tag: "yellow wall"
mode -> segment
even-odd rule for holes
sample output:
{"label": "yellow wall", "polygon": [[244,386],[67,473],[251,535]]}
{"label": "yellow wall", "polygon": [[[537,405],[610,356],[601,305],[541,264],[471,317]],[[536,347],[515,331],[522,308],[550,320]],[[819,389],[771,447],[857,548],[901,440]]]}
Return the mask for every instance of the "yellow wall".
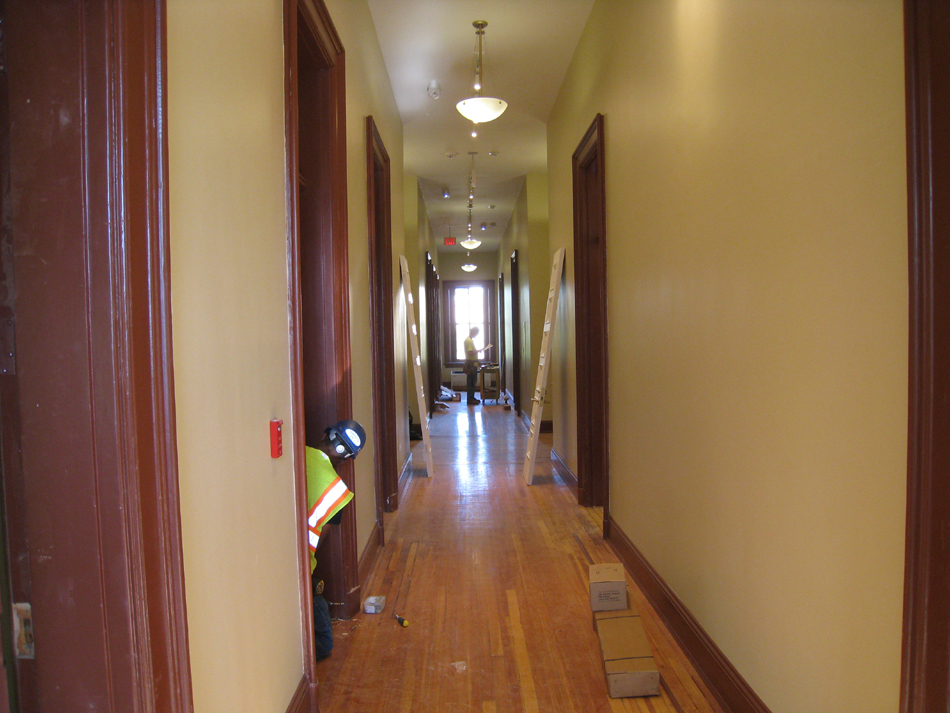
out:
{"label": "yellow wall", "polygon": [[[505,278],[506,342],[506,388],[514,393],[513,330],[518,329],[521,333],[522,358],[521,363],[521,393],[518,407],[530,419],[532,406],[531,400],[536,384],[550,275],[548,240],[548,204],[547,175],[539,173],[533,173],[526,176],[510,217],[499,250],[499,267]],[[520,295],[511,295],[511,254],[518,250]],[[520,299],[520,325],[514,325],[512,321],[511,299]],[[546,400],[543,418],[550,419],[552,415],[550,401]]]}
{"label": "yellow wall", "polygon": [[[405,253],[409,267],[421,361],[421,374],[427,374],[430,356],[427,343],[427,335],[431,318],[426,309],[427,299],[425,276],[427,265],[427,257],[431,256],[437,271],[439,265],[434,236],[428,216],[422,192],[417,177],[406,174],[404,180]],[[420,423],[414,374],[411,363],[411,350],[409,354],[410,362],[408,372],[408,389],[409,409],[415,423]]]}
{"label": "yellow wall", "polygon": [[[303,672],[302,648],[294,494],[285,197],[283,0],[168,0],[168,97],[173,326],[182,528],[195,713],[285,711]],[[392,164],[393,254],[402,252],[402,129],[365,1],[326,2],[346,50],[348,204],[353,412],[371,434],[373,411],[368,360],[357,356],[369,353],[365,115],[374,115]],[[355,464],[358,551],[365,549],[375,522],[372,441]],[[284,457],[269,458],[268,420],[284,419]],[[396,330],[397,380],[405,381],[405,331]],[[407,424],[397,419],[400,457],[408,453]],[[397,390],[397,415],[405,412],[404,390]],[[405,319],[396,303],[395,324]],[[395,289],[399,285],[394,259]]]}
{"label": "yellow wall", "polygon": [[567,282],[555,370],[555,448],[575,468],[571,154],[598,111],[605,115],[610,393],[610,513],[772,710],[784,713],[895,711],[899,705],[907,387],[907,274],[902,11],[900,0],[685,0],[647,3],[598,0],[548,123],[551,248],[567,247]]}
{"label": "yellow wall", "polygon": [[[303,672],[298,583],[289,366],[287,251],[285,204],[282,0],[212,1],[168,0],[168,106],[173,329],[182,526],[190,652],[196,713],[284,711]],[[284,457],[271,460],[268,439],[268,420],[284,419]]]}

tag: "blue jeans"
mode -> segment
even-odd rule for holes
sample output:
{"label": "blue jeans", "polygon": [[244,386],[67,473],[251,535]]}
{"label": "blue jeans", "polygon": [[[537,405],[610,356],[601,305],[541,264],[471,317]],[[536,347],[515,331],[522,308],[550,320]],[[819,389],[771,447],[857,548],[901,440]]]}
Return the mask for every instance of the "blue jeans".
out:
{"label": "blue jeans", "polygon": [[[333,648],[333,636],[330,615],[327,602],[322,596],[313,591],[313,612],[315,656],[316,660],[320,660],[329,656]],[[312,577],[312,585],[314,589],[318,580]]]}

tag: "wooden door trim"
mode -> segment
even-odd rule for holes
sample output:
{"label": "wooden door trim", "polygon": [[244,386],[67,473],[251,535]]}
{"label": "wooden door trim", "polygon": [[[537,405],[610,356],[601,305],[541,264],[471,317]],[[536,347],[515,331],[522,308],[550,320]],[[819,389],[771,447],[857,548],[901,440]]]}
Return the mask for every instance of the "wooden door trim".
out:
{"label": "wooden door trim", "polygon": [[110,2],[110,18],[119,65],[113,67],[112,100],[119,131],[110,135],[112,145],[121,162],[111,177],[113,195],[124,195],[124,218],[113,226],[111,240],[114,253],[126,251],[112,288],[119,328],[102,337],[120,335],[112,357],[121,405],[117,414],[122,446],[122,469],[129,479],[125,484],[128,508],[123,509],[122,531],[133,535],[131,570],[133,629],[138,652],[136,692],[143,710],[193,711],[180,518],[172,348],[166,111],[166,1],[150,0],[132,4]]}
{"label": "wooden door trim", "polygon": [[517,418],[522,418],[520,407],[523,401],[521,391],[522,387],[523,349],[521,329],[521,300],[520,273],[518,257],[518,250],[513,250],[510,259],[510,265],[511,277],[510,281],[512,320],[512,380],[511,391],[513,402],[513,409]]}
{"label": "wooden door trim", "polygon": [[[392,512],[398,508],[398,474],[396,445],[395,374],[391,226],[391,206],[390,159],[372,115],[365,119],[369,261],[372,379],[374,418],[376,509],[379,547],[385,546],[383,512]],[[377,167],[382,175],[377,179]]]}
{"label": "wooden door trim", "polygon": [[[592,360],[592,349],[576,349],[576,369],[578,377],[577,406],[578,500],[583,505],[604,505],[604,536],[609,537],[609,419],[607,345],[607,319],[606,302],[602,296],[592,304],[592,280],[603,285],[606,277],[606,263],[603,252],[597,264],[590,264],[590,253],[582,236],[586,234],[586,224],[589,218],[597,222],[600,236],[606,237],[604,117],[598,113],[572,156],[574,211],[574,232],[576,344],[590,345],[597,339],[600,361]],[[587,187],[582,179],[586,166],[598,161],[599,201],[592,215],[587,215]],[[595,454],[603,454],[603,463],[595,468],[593,458]],[[591,270],[598,276],[591,278]]]}
{"label": "wooden door trim", "polygon": [[[343,46],[322,0],[284,0],[286,177],[285,182],[288,253],[292,408],[295,487],[298,506],[297,547],[303,652],[303,676],[300,687],[309,689],[309,712],[318,711],[316,662],[313,655],[314,647],[312,600],[305,512],[307,499],[305,458],[306,426],[304,389],[303,340],[299,178],[300,166],[299,102],[298,37],[303,28],[308,34],[308,44],[328,69],[327,110],[331,116],[331,135],[326,148],[329,157],[332,191],[322,198],[333,240],[327,262],[328,299],[332,305],[327,321],[337,343],[331,354],[332,363],[326,389],[336,397],[333,409],[339,419],[352,417],[351,359],[349,334],[345,108],[345,58]],[[334,545],[340,550],[330,555],[341,563],[342,605],[333,607],[335,615],[351,616],[358,608],[360,596],[354,507],[343,509],[340,541]],[[347,463],[339,469],[340,476],[352,491],[354,486],[352,465]],[[300,707],[299,689],[294,698],[294,711]]]}
{"label": "wooden door trim", "polygon": [[427,352],[426,357],[426,369],[429,387],[427,403],[430,416],[435,407],[435,401],[439,399],[440,390],[442,382],[441,325],[440,300],[440,279],[431,255],[427,251],[426,258],[426,279],[425,283],[426,297],[426,320],[425,324]]}
{"label": "wooden door trim", "polygon": [[946,158],[950,147],[950,50],[950,11],[945,3],[926,0],[904,0],[908,197],[910,311],[909,371],[908,462],[903,650],[901,685],[901,713],[928,713],[950,711],[950,573],[950,547],[945,534],[950,528],[950,383],[950,241],[946,232],[950,214],[950,167]]}
{"label": "wooden door trim", "polygon": [[[35,200],[46,194],[44,181],[55,182],[70,204],[57,227],[76,236],[70,248],[82,255],[82,273],[61,274],[61,261],[39,260],[43,268],[28,269],[21,298],[31,321],[51,315],[60,299],[79,299],[56,324],[84,337],[81,348],[65,350],[55,370],[37,361],[30,370],[32,388],[44,389],[73,433],[82,431],[83,453],[76,453],[70,473],[43,473],[44,480],[58,477],[89,501],[96,518],[94,542],[81,538],[75,546],[90,547],[98,558],[99,571],[89,572],[90,589],[76,587],[74,605],[81,613],[100,612],[100,617],[78,617],[82,624],[101,628],[101,642],[48,640],[50,645],[72,647],[75,661],[102,658],[103,676],[83,679],[81,688],[56,687],[55,679],[36,694],[54,708],[70,709],[91,698],[104,700],[108,710],[193,711],[181,541],[171,329],[166,112],[166,33],[164,0],[85,2],[51,18],[36,16],[44,10],[37,1],[19,4],[14,25],[4,20],[4,45],[12,32],[27,33],[42,23],[79,51],[53,92],[66,113],[78,96],[78,113],[62,124],[56,119],[58,150],[70,156],[50,156],[50,143],[29,147],[33,158],[54,168],[48,172],[25,171],[17,182]],[[65,448],[59,422],[50,429],[44,414],[22,425],[31,442],[55,441],[50,450]],[[27,207],[16,220],[14,233],[36,231],[35,255],[44,255],[48,225]],[[45,335],[21,350],[23,364],[45,349]],[[49,86],[33,86],[37,106],[50,99]],[[46,503],[25,499],[22,517]],[[54,567],[66,554],[51,551],[45,567]],[[63,399],[63,378],[82,377],[69,385],[70,399]],[[64,54],[46,66],[54,71],[64,67]],[[33,524],[33,532],[49,532],[45,522]],[[66,565],[52,576],[71,577]],[[16,59],[4,69],[20,73]],[[72,676],[87,671],[77,665]],[[35,709],[23,700],[23,710]]]}

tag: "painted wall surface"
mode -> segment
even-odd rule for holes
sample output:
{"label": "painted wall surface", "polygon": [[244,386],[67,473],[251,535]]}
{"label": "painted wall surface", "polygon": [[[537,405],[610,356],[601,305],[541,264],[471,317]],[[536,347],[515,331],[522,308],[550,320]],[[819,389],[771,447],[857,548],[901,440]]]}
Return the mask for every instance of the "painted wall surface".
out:
{"label": "painted wall surface", "polygon": [[[285,197],[283,25],[282,0],[168,0],[168,94],[172,291],[181,505],[190,648],[196,713],[285,711],[303,672],[294,494]],[[365,117],[373,114],[391,160],[394,292],[399,286],[397,258],[403,248],[402,129],[368,9],[363,1],[326,2],[346,51],[348,206],[353,412],[371,434],[373,413],[369,360],[357,356],[370,353]],[[376,524],[372,441],[355,462],[358,552],[365,550]],[[397,381],[397,414],[406,412],[405,330],[393,334]],[[269,455],[268,420],[284,419],[284,457],[273,461]],[[408,425],[397,418],[399,458],[408,456]],[[394,325],[406,324],[400,302],[395,302]]]}
{"label": "painted wall surface", "polygon": [[[509,390],[513,389],[513,329],[521,332],[521,383],[522,393],[518,401],[525,418],[530,418],[532,405],[531,400],[536,384],[550,273],[548,237],[548,201],[547,176],[543,174],[528,174],[525,179],[506,227],[499,250],[499,266],[505,277],[506,295],[506,382]],[[511,256],[514,250],[518,251],[520,291],[518,295],[511,295]],[[521,323],[515,326],[512,320],[511,299],[519,299]],[[543,418],[549,420],[552,416],[550,401],[546,400]]]}
{"label": "painted wall surface", "polygon": [[597,1],[548,125],[551,249],[568,248],[567,272],[555,379],[555,448],[575,468],[571,155],[597,112],[605,114],[610,392],[610,513],[770,708],[785,713],[895,711],[898,707],[901,641],[907,388],[907,256],[902,11],[900,0],[715,0],[667,2]]}
{"label": "painted wall surface", "polygon": [[[287,251],[286,247],[282,0],[208,1],[171,0],[167,3],[169,166],[172,308],[182,534],[195,713],[285,711],[303,672],[299,596],[289,366]],[[284,457],[270,458],[267,422],[275,418],[284,420]]]}
{"label": "painted wall surface", "polygon": [[[411,285],[413,291],[423,378],[425,382],[430,357],[426,336],[432,323],[426,307],[427,295],[425,277],[428,256],[432,256],[433,263],[438,271],[438,255],[435,248],[435,239],[428,216],[418,178],[407,174],[404,179],[405,253],[409,264]],[[414,374],[410,350],[408,354],[410,361],[408,370],[409,380],[409,409],[415,423],[420,423]]]}
{"label": "painted wall surface", "polygon": [[[404,303],[399,297],[401,280],[398,259],[404,248],[404,223],[402,126],[369,10],[364,0],[326,0],[326,5],[344,47],[346,58],[347,173],[350,295],[350,327],[354,418],[364,425],[368,433],[372,433],[374,415],[370,359],[360,357],[371,353],[369,293],[367,184],[365,118],[372,115],[390,159],[392,228],[393,324],[393,339],[397,385],[395,410],[396,418],[397,464],[402,465],[408,457],[407,380],[407,351]],[[357,551],[363,553],[373,533],[376,520],[374,465],[375,444],[371,440],[355,462],[355,503],[357,510]]]}
{"label": "painted wall surface", "polygon": [[[526,175],[526,194],[528,223],[527,268],[529,292],[528,296],[529,311],[522,307],[522,315],[530,314],[530,377],[523,385],[526,390],[522,408],[530,415],[531,400],[537,383],[552,264],[549,248],[548,194],[548,178],[546,174],[534,173]],[[546,394],[542,416],[542,420],[551,420],[553,416],[552,400],[555,394],[549,390]]]}

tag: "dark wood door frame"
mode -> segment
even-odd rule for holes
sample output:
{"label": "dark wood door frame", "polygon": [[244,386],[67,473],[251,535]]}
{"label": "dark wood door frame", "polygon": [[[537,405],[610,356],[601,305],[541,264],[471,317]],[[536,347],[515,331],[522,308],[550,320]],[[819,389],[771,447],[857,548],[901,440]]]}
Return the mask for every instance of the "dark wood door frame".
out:
{"label": "dark wood door frame", "polygon": [[514,249],[510,258],[511,319],[512,339],[511,351],[512,355],[512,377],[511,392],[513,403],[513,411],[517,418],[521,419],[522,393],[522,379],[523,357],[521,307],[521,296],[518,251]]}
{"label": "dark wood door frame", "polygon": [[[295,483],[299,514],[297,523],[299,579],[304,651],[304,672],[290,711],[317,711],[317,680],[313,649],[312,601],[305,516],[306,502],[305,445],[319,442],[327,425],[352,416],[351,359],[349,334],[345,108],[345,58],[342,44],[322,0],[284,0],[288,259],[290,279],[291,335],[291,386],[293,391]],[[360,599],[356,534],[355,507],[346,507],[339,528],[325,530],[318,555],[318,575],[326,580],[325,594],[334,616],[348,618],[358,610]],[[352,462],[346,462],[337,471],[350,489],[355,489]]]}
{"label": "dark wood door frame", "polygon": [[[17,551],[10,584],[14,601],[32,601],[37,660],[18,660],[19,671],[30,679],[19,700],[21,710],[86,710],[93,700],[102,711],[192,711],[181,540],[172,365],[165,105],[165,4],[162,0],[62,2],[46,0],[7,0],[3,5],[3,65],[9,84],[9,151],[3,155],[4,224],[1,273],[5,347],[15,355],[4,363],[3,399],[16,391],[29,406],[14,424],[3,418],[4,451],[15,443],[21,457],[5,452],[3,472],[7,525],[20,528],[33,554]],[[61,594],[68,580],[70,606],[64,610]]]}
{"label": "dark wood door frame", "polygon": [[431,415],[435,407],[434,402],[438,399],[442,382],[441,322],[440,296],[441,292],[439,275],[430,255],[427,252],[425,288],[426,292],[426,341],[427,347],[426,364],[428,391],[427,406]]}
{"label": "dark wood door frame", "polygon": [[504,393],[507,388],[506,368],[507,364],[506,341],[506,331],[507,327],[506,312],[505,285],[504,275],[503,273],[498,276],[498,330],[499,346],[498,350],[499,364],[499,387],[500,393]]}
{"label": "dark wood door frame", "polygon": [[370,272],[370,314],[372,338],[372,385],[374,408],[375,473],[378,540],[380,548],[384,545],[383,512],[393,512],[398,506],[398,474],[396,440],[394,337],[391,227],[390,160],[372,116],[367,116],[366,127],[369,264]]}
{"label": "dark wood door frame", "polygon": [[901,713],[947,713],[950,709],[950,540],[946,537],[950,529],[950,5],[940,0],[905,0],[905,53],[908,165],[910,304],[908,467],[903,650]]}
{"label": "dark wood door frame", "polygon": [[583,506],[604,506],[604,537],[609,536],[609,445],[608,440],[609,426],[606,287],[606,240],[604,119],[599,113],[582,139],[572,157],[574,206],[575,344],[584,346],[576,349],[578,488],[578,500]]}

